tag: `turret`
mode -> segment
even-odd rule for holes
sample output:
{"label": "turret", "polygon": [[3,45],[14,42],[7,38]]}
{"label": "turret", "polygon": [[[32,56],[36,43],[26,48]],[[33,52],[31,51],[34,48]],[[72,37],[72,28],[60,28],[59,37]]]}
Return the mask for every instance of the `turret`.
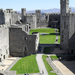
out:
{"label": "turret", "polygon": [[22,22],[25,23],[26,21],[26,8],[22,8],[21,11]]}
{"label": "turret", "polygon": [[60,9],[61,14],[64,14],[69,13],[69,0],[60,0],[61,7],[60,5],[61,11]]}

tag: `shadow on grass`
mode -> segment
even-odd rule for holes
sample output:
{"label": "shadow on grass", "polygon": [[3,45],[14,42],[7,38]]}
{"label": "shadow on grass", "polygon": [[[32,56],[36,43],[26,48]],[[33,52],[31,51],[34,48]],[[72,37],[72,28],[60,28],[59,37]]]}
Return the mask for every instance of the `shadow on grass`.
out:
{"label": "shadow on grass", "polygon": [[49,35],[56,35],[56,33],[49,33]]}
{"label": "shadow on grass", "polygon": [[[42,36],[45,36],[45,35],[57,35],[56,33],[49,33],[49,34],[41,34]],[[58,34],[59,35],[59,34]]]}
{"label": "shadow on grass", "polygon": [[43,53],[45,54],[49,54],[50,52],[50,47],[45,47]]}
{"label": "shadow on grass", "polygon": [[49,35],[60,35],[60,33],[49,33]]}

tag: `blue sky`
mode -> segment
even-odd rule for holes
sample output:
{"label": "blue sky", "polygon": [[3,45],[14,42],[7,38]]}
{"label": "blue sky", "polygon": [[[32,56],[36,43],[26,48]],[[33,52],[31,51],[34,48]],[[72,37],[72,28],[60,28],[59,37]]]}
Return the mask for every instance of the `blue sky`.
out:
{"label": "blue sky", "polygon": [[[30,10],[41,9],[47,9],[56,8],[60,8],[60,0],[0,0],[0,8],[3,8],[4,10],[8,8],[11,8],[18,11],[19,10],[21,10],[21,8],[26,8],[26,10]],[[75,0],[71,0],[68,2],[70,2],[69,6],[71,7],[75,7]]]}

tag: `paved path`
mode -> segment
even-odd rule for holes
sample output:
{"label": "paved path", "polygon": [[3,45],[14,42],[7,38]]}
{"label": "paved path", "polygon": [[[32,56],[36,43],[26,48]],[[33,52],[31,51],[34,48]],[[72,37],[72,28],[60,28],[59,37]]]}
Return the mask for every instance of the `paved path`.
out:
{"label": "paved path", "polygon": [[37,54],[36,58],[39,69],[39,70],[41,74],[43,69],[44,73],[43,75],[48,75],[48,73],[45,67],[44,63],[42,59],[42,55],[44,54]]}
{"label": "paved path", "polygon": [[18,57],[13,57],[6,59],[2,64],[1,66],[0,64],[0,73],[4,74],[5,75],[16,75],[16,71],[9,71],[12,67],[20,58]]}
{"label": "paved path", "polygon": [[[9,57],[5,63],[8,63],[9,65],[5,71],[6,72],[7,72],[14,66],[17,61],[21,59],[22,58],[16,57],[11,57],[10,59]],[[12,63],[9,62],[13,61],[12,62]]]}
{"label": "paved path", "polygon": [[2,63],[4,64],[0,65],[0,70],[6,71],[5,70],[18,58],[16,57],[12,57],[7,59]]}

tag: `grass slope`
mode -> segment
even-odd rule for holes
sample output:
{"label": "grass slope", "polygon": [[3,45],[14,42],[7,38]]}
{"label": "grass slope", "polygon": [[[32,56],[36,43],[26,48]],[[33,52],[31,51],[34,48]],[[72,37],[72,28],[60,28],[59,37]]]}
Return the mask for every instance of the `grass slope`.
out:
{"label": "grass slope", "polygon": [[46,68],[49,75],[56,75],[56,73],[53,73],[49,71],[53,71],[53,70],[47,62],[46,60],[47,56],[45,55],[43,55],[42,58],[44,62]]}
{"label": "grass slope", "polygon": [[36,59],[36,55],[30,55],[32,56],[28,56],[21,59],[10,69],[13,71],[17,71],[17,74],[32,73],[39,73],[38,65],[37,64]]}
{"label": "grass slope", "polygon": [[55,55],[49,56],[53,59],[57,59],[59,58]]}
{"label": "grass slope", "polygon": [[32,34],[32,32],[47,33],[49,34],[47,35],[43,35],[45,36],[40,35],[40,41],[39,39],[41,45],[42,44],[54,44],[55,42],[56,37],[55,30],[56,29],[50,28],[43,28],[39,29],[36,29],[30,30],[30,34]]}

